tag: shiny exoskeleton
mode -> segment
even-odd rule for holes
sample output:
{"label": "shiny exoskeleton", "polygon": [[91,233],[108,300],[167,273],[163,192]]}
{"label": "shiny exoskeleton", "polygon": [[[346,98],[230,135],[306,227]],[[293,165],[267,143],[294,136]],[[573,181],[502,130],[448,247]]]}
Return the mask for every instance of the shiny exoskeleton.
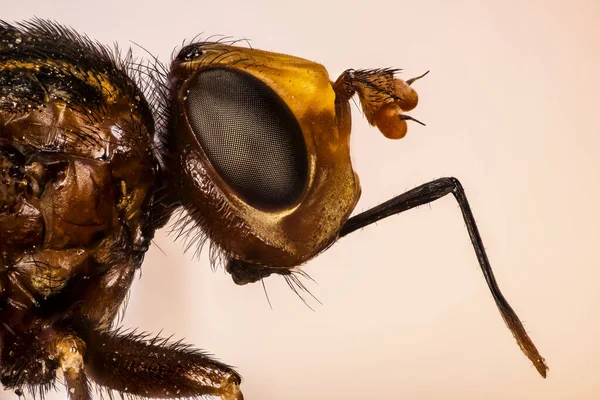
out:
{"label": "shiny exoskeleton", "polygon": [[481,268],[503,318],[522,349],[544,377],[547,367],[518,319],[498,289],[462,186],[455,178],[442,178],[418,187],[359,215],[349,218],[360,195],[360,183],[350,161],[350,99],[357,94],[367,119],[389,138],[404,137],[410,112],[419,100],[411,85],[419,77],[404,81],[395,77],[397,69],[347,70],[333,83],[321,65],[299,58],[219,43],[199,42],[183,47],[168,70],[135,63],[129,54],[124,57],[60,25],[41,20],[18,24],[0,23],[0,379],[5,388],[42,394],[55,384],[57,372],[62,372],[71,399],[90,399],[90,380],[104,390],[151,398],[172,398],[214,395],[226,399],[242,399],[239,374],[191,347],[120,331],[113,325],[156,229],[162,227],[176,209],[186,210],[185,222],[200,230],[196,237],[209,239],[237,284],[253,283],[275,273],[288,278],[294,269],[324,250],[339,238],[380,219],[432,201],[451,193],[458,201]]}

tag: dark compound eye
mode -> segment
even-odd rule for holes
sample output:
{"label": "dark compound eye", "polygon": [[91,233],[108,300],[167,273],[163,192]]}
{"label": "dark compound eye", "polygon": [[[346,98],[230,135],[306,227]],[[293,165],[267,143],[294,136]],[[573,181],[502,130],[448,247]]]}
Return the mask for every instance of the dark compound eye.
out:
{"label": "dark compound eye", "polygon": [[218,67],[201,70],[193,79],[187,88],[186,111],[192,129],[213,167],[230,187],[242,198],[253,206],[268,208],[280,208],[295,204],[302,193],[307,181],[308,173],[307,151],[301,129],[292,112],[276,93],[261,81],[250,74],[235,69]]}

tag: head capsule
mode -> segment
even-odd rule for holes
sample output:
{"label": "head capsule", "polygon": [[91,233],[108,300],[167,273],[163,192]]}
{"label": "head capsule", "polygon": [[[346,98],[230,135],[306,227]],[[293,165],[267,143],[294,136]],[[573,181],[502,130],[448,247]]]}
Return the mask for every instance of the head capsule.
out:
{"label": "head capsule", "polygon": [[[239,284],[253,282],[272,273],[283,273],[317,255],[336,240],[340,229],[354,208],[360,195],[359,179],[352,168],[349,145],[351,125],[350,98],[357,92],[370,123],[377,125],[392,118],[405,124],[401,111],[416,105],[416,92],[405,89],[411,84],[394,78],[393,70],[346,71],[334,84],[322,65],[296,57],[216,43],[200,43],[185,47],[173,62],[170,75],[170,119],[164,141],[169,154],[168,161],[176,191],[193,221],[229,258],[227,269]],[[383,113],[383,109],[402,104],[400,89],[414,96],[407,100],[403,110]],[[383,134],[398,128],[385,126]]]}

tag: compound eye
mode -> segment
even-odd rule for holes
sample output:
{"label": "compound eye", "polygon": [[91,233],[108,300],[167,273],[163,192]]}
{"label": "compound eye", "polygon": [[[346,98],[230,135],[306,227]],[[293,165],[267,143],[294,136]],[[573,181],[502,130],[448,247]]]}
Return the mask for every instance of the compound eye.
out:
{"label": "compound eye", "polygon": [[307,152],[301,128],[290,109],[278,95],[262,81],[247,72],[227,67],[211,67],[199,71],[190,81],[185,92],[185,108],[190,126],[199,143],[213,167],[235,194],[254,207],[272,209],[285,208],[297,203],[307,184],[308,174]]}

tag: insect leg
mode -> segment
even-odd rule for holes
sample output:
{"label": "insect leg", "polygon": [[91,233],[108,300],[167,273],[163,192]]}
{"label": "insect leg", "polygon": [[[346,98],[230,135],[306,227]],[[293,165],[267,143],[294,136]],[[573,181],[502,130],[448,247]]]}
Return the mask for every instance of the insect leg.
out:
{"label": "insect leg", "polygon": [[179,342],[172,343],[165,339],[154,338],[133,333],[107,332],[91,332],[86,339],[88,346],[85,369],[96,383],[110,390],[114,390],[124,394],[152,398],[170,398],[199,397],[205,395],[220,396],[222,400],[243,400],[243,395],[239,388],[241,377],[230,367],[212,359],[203,353]]}
{"label": "insect leg", "polygon": [[340,232],[340,237],[345,236],[361,228],[385,218],[431,202],[451,193],[454,195],[460,207],[464,221],[485,279],[497,306],[507,326],[512,333],[522,351],[532,362],[539,373],[544,377],[548,368],[544,360],[529,337],[518,317],[501,292],[495,279],[479,232],[462,185],[456,178],[440,178],[412,189],[371,209],[350,218],[343,226]]}
{"label": "insect leg", "polygon": [[91,400],[90,389],[88,381],[84,369],[84,363],[83,359],[86,347],[82,340],[73,336],[67,336],[60,339],[57,344],[57,350],[59,354],[59,360],[61,369],[62,369],[70,400]]}
{"label": "insect leg", "polygon": [[[61,330],[57,330],[52,326],[36,327],[24,332],[16,333],[10,325],[2,321],[0,325],[0,353],[0,381],[5,388],[12,389],[17,393],[23,393],[23,389],[27,389],[35,397],[44,398],[46,393],[54,387],[57,370],[62,370],[70,400],[91,400],[90,391],[84,368],[84,361],[86,345],[79,337]],[[14,305],[9,304],[8,309]]]}

